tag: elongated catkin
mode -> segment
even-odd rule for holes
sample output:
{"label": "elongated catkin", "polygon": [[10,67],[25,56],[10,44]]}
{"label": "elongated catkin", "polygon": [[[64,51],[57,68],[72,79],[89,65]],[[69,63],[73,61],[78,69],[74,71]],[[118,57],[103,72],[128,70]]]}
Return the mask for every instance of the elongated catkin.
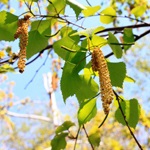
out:
{"label": "elongated catkin", "polygon": [[25,15],[23,19],[18,20],[18,27],[16,33],[15,32],[14,37],[15,39],[19,38],[20,40],[19,46],[20,48],[19,56],[18,65],[19,70],[22,74],[24,72],[26,60],[26,47],[28,43],[28,27],[30,22],[29,17],[30,19],[30,15]]}
{"label": "elongated catkin", "polygon": [[102,101],[103,109],[106,115],[107,113],[108,115],[110,108],[110,104],[111,104],[114,97],[114,94],[112,88],[110,77],[106,61],[104,56],[102,52],[98,47],[94,47],[92,55],[92,67],[93,71],[98,71],[100,84],[101,90],[101,97]]}

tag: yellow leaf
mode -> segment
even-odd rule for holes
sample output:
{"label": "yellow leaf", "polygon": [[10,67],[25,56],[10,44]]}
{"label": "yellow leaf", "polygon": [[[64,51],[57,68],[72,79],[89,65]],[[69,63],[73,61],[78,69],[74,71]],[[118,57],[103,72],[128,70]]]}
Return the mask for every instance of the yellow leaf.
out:
{"label": "yellow leaf", "polygon": [[111,7],[107,7],[107,8],[103,10],[100,14],[100,21],[105,24],[109,24],[110,23],[115,19],[116,15],[116,11]]}
{"label": "yellow leaf", "polygon": [[131,10],[131,14],[132,14],[136,17],[140,17],[144,14],[146,10],[146,6],[144,5],[140,6],[138,6],[134,8]]}
{"label": "yellow leaf", "polygon": [[5,53],[3,49],[1,52],[0,50],[0,59],[4,58],[5,57]]}

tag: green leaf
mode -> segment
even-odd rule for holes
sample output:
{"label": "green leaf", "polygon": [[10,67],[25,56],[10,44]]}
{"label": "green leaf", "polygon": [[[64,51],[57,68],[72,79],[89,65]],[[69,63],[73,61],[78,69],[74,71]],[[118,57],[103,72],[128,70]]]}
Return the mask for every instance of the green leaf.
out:
{"label": "green leaf", "polygon": [[[125,100],[120,102],[121,106],[122,109],[127,121],[129,125],[129,126],[135,128],[139,120],[140,112],[140,106],[137,100],[136,99],[133,99],[129,100]],[[119,108],[116,111],[115,116],[118,122],[124,125],[126,125],[126,124]]]}
{"label": "green leaf", "polygon": [[[126,28],[124,29],[123,40],[124,44],[130,44],[134,43],[134,36],[131,28]],[[125,52],[132,46],[130,45],[124,45],[124,48]]]}
{"label": "green leaf", "polygon": [[109,33],[108,42],[114,54],[117,58],[121,58],[122,56],[122,50],[121,46],[120,46],[118,41],[116,37],[110,32]]}
{"label": "green leaf", "polygon": [[79,90],[81,79],[80,79],[78,74],[76,70],[75,71],[75,67],[76,65],[72,63],[68,62],[66,62],[64,66],[62,75],[60,83],[61,85],[61,89],[64,101],[66,101],[66,99],[70,96],[72,96]]}
{"label": "green leaf", "polygon": [[60,32],[61,38],[67,37],[68,36],[74,33],[72,28],[68,26],[65,26],[61,28]]}
{"label": "green leaf", "polygon": [[77,44],[80,40],[80,39],[79,35],[74,36],[70,36],[75,33],[76,33],[76,30],[73,30],[71,27],[65,26],[61,28],[60,33],[60,34],[62,38],[67,37],[69,37],[73,40],[75,41],[73,42]]}
{"label": "green leaf", "polygon": [[94,15],[100,8],[99,4],[98,6],[92,6],[94,7],[87,6],[86,9],[85,8],[82,12],[84,15],[86,17]]}
{"label": "green leaf", "polygon": [[[81,48],[77,45],[76,45],[74,40],[69,37],[65,37],[57,41],[53,44],[54,51],[62,58],[67,61],[71,60],[71,59],[77,54],[68,50],[67,49],[71,49],[71,50],[75,51],[79,51],[80,49]],[[66,49],[64,49],[63,47],[62,49],[62,45],[64,47],[68,48]]]}
{"label": "green leaf", "polygon": [[84,124],[89,121],[94,117],[95,117],[96,113],[97,113],[96,100],[97,99],[92,99],[92,100],[84,102],[85,103],[82,103],[79,109],[78,114],[78,120],[80,127],[83,123]]}
{"label": "green leaf", "polygon": [[107,8],[103,10],[100,14],[100,21],[105,24],[109,24],[109,23],[113,22],[114,18],[115,20],[116,15],[116,11],[111,7],[107,7]]}
{"label": "green leaf", "polygon": [[66,4],[65,0],[59,0],[61,1],[55,0],[50,0],[50,2],[51,2],[47,8],[48,10],[48,14],[52,16],[57,16],[59,14],[64,14],[64,9],[65,11]]}
{"label": "green leaf", "polygon": [[6,24],[4,25],[9,24],[10,24],[17,21],[18,19],[18,17],[17,16],[5,11],[1,11],[0,13],[1,19],[0,20],[0,24]]}
{"label": "green leaf", "polygon": [[0,74],[6,73],[9,72],[15,72],[14,68],[12,68],[9,64],[5,64],[1,66],[0,67]]}
{"label": "green leaf", "polygon": [[31,27],[31,31],[36,30],[42,35],[45,36],[46,35],[50,35],[51,33],[51,20],[49,19],[47,20],[41,20],[43,21],[40,20],[32,22]]}
{"label": "green leaf", "polygon": [[126,76],[124,81],[128,82],[132,82],[135,83],[136,81],[132,78],[128,76]]}
{"label": "green leaf", "polygon": [[14,41],[15,39],[14,40],[14,35],[17,29],[17,25],[18,17],[10,13],[5,11],[1,11],[0,14],[1,17],[0,22],[0,40],[10,41]]}
{"label": "green leaf", "polygon": [[91,45],[94,46],[101,47],[107,44],[107,40],[102,37],[96,36],[98,35],[94,35],[92,36]]}
{"label": "green leaf", "polygon": [[47,46],[48,42],[48,38],[43,37],[39,32],[40,31],[35,30],[34,31],[30,31],[29,34],[29,36],[27,48],[27,59],[28,59],[34,55],[39,52],[44,48]]}
{"label": "green leaf", "polygon": [[80,84],[78,91],[76,91],[76,96],[79,102],[80,103],[81,103],[86,99],[92,98],[93,97],[97,94],[99,90],[99,86],[98,85],[91,76],[88,75],[90,74],[83,74],[85,75],[80,75],[80,80],[81,80],[79,84]]}
{"label": "green leaf", "polygon": [[65,121],[63,124],[58,127],[57,128],[55,132],[57,134],[58,134],[69,129],[71,127],[75,125],[75,124],[70,121]]}
{"label": "green leaf", "polygon": [[122,89],[124,78],[125,80],[126,74],[126,68],[125,63],[121,62],[115,63],[108,62],[107,65],[108,65],[108,69],[110,74],[110,78],[111,80],[112,86],[121,87]]}
{"label": "green leaf", "polygon": [[131,10],[131,14],[133,14],[137,19],[137,17],[141,17],[145,12],[147,8],[146,5],[140,5],[142,6],[137,6]]}
{"label": "green leaf", "polygon": [[67,4],[73,9],[76,15],[76,18],[78,18],[78,17],[81,12],[85,7],[79,3],[75,2],[76,1],[67,0],[66,3]]}
{"label": "green leaf", "polygon": [[98,132],[94,133],[88,136],[90,137],[88,139],[89,141],[94,147],[98,147],[100,143],[100,134],[101,133]]}
{"label": "green leaf", "polygon": [[59,134],[55,135],[55,136],[52,140],[51,142],[52,150],[60,150],[65,149],[66,145],[66,140],[65,139],[68,134],[69,133],[63,133]]}

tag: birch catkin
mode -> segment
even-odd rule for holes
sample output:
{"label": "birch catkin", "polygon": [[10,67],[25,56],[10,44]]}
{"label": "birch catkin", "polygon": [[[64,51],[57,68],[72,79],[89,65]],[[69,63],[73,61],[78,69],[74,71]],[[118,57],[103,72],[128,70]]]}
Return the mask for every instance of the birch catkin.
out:
{"label": "birch catkin", "polygon": [[30,15],[25,15],[24,18],[19,20],[18,23],[18,27],[16,33],[15,32],[14,37],[15,39],[19,38],[20,40],[19,46],[20,48],[19,56],[18,65],[19,70],[21,73],[24,72],[26,59],[26,47],[28,43],[28,27],[30,22],[29,17],[30,19]]}
{"label": "birch catkin", "polygon": [[101,97],[102,101],[103,109],[106,115],[107,114],[108,114],[110,109],[109,107],[112,102],[113,98],[114,98],[114,94],[112,88],[110,77],[106,61],[102,52],[98,47],[96,47],[93,49],[92,58],[92,67],[93,71],[98,71],[100,84],[101,90]]}

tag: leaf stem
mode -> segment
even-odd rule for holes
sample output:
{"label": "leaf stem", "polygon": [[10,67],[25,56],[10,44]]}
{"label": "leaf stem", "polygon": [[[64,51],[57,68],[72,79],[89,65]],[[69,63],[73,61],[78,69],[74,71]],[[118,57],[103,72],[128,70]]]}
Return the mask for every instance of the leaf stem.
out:
{"label": "leaf stem", "polygon": [[89,142],[91,146],[92,150],[94,150],[94,147],[91,142],[89,138],[88,134],[86,130],[85,125],[83,125],[83,129]]}
{"label": "leaf stem", "polygon": [[78,129],[76,137],[74,146],[73,150],[77,149],[76,148],[78,138],[81,127],[78,128],[80,129]]}
{"label": "leaf stem", "polygon": [[100,128],[105,122],[109,114],[110,113],[106,114],[103,120],[99,126],[98,128]]}

